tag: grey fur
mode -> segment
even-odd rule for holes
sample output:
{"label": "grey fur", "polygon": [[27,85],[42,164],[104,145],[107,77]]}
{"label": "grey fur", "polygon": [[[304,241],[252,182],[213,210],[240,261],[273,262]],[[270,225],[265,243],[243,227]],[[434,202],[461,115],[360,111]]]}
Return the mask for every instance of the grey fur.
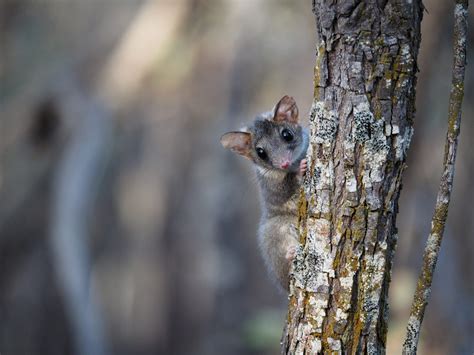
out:
{"label": "grey fur", "polygon": [[[297,119],[292,121],[276,121],[276,112],[267,112],[257,117],[251,126],[245,128],[245,132],[228,132],[221,141],[225,147],[245,156],[255,163],[260,188],[262,212],[258,234],[259,245],[266,264],[283,289],[288,290],[289,286],[289,273],[292,259],[299,244],[297,232],[299,195],[302,178],[299,173],[301,160],[305,158],[309,140],[307,131],[297,123]],[[284,128],[291,130],[294,136],[292,142],[286,142],[282,137],[281,133]],[[261,159],[256,152],[257,148],[264,149],[267,155],[266,159]],[[290,166],[285,169],[280,168],[281,162],[286,159],[290,161]],[[247,135],[247,139],[242,139],[242,135]]]}

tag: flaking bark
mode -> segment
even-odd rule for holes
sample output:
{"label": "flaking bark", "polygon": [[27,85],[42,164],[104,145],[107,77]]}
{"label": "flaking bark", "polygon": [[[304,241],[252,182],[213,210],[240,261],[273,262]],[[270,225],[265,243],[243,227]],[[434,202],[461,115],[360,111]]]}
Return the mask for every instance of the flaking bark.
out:
{"label": "flaking bark", "polygon": [[453,43],[454,55],[452,79],[448,115],[448,127],[443,164],[443,171],[438,192],[435,209],[431,224],[431,230],[426,243],[421,272],[419,276],[407,328],[407,332],[403,347],[403,354],[411,355],[416,354],[420,331],[426,307],[430,296],[432,281],[446,223],[454,176],[454,171],[461,117],[461,109],[464,93],[464,79],[466,59],[468,0],[455,0],[454,15],[454,36]]}
{"label": "flaking bark", "polygon": [[282,341],[282,354],[349,353],[384,354],[388,313],[387,294],[397,234],[395,223],[405,157],[413,131],[414,102],[422,6],[421,1],[343,1],[313,0],[313,8],[316,18],[319,42],[314,75],[314,100],[310,115],[311,144],[308,153],[308,170],[302,193],[300,213],[300,240],[302,246],[295,259],[290,289],[288,317]]}

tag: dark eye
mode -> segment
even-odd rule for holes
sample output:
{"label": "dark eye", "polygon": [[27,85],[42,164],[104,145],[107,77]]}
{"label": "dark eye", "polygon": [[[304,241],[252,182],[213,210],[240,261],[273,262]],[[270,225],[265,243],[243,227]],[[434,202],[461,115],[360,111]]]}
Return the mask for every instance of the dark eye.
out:
{"label": "dark eye", "polygon": [[267,159],[267,155],[264,149],[259,147],[257,148],[256,149],[257,154],[262,160],[266,160]]}
{"label": "dark eye", "polygon": [[282,130],[281,133],[282,138],[287,142],[291,142],[294,138],[294,136],[292,132],[288,129],[286,129],[286,128]]}

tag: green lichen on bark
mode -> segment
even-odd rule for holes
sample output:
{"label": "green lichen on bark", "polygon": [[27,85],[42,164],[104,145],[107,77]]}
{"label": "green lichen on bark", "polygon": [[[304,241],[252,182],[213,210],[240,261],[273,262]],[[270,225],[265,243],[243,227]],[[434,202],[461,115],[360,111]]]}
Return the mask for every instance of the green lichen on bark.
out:
{"label": "green lichen on bark", "polygon": [[287,324],[282,340],[282,354],[320,353],[383,353],[385,348],[387,312],[387,292],[396,238],[395,216],[405,156],[411,137],[415,94],[416,66],[422,10],[421,1],[415,0],[411,2],[388,1],[382,10],[378,2],[313,0],[313,9],[317,19],[318,44],[314,75],[314,99],[310,117],[310,145],[308,151],[308,171],[305,179],[300,210],[300,238],[302,246],[294,265],[290,290]]}

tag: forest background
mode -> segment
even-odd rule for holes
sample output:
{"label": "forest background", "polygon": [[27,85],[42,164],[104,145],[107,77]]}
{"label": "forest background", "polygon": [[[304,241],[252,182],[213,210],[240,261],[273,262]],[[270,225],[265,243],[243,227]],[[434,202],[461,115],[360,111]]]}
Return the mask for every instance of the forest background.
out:
{"label": "forest background", "polygon": [[[111,354],[276,354],[286,312],[286,299],[269,280],[257,248],[256,233],[259,216],[256,180],[251,165],[220,148],[219,137],[223,132],[239,128],[260,112],[270,109],[284,93],[296,98],[304,122],[311,105],[316,36],[310,1],[231,0],[91,1],[57,0],[3,0],[0,5],[0,213],[0,354],[74,354],[76,331],[64,280],[76,272],[89,274],[97,310],[96,321],[102,341]],[[452,59],[452,2],[426,0],[420,52],[415,127],[399,205],[399,238],[390,293],[391,316],[387,352],[399,354],[441,173]],[[474,73],[468,62],[462,125],[452,203],[422,334],[419,354],[471,354],[474,350],[474,220],[471,204],[474,199],[474,151],[470,138],[474,136]],[[56,238],[64,226],[75,230],[73,243],[62,244]],[[474,32],[470,30],[468,48],[472,48]],[[75,198],[80,208],[70,207]]]}

